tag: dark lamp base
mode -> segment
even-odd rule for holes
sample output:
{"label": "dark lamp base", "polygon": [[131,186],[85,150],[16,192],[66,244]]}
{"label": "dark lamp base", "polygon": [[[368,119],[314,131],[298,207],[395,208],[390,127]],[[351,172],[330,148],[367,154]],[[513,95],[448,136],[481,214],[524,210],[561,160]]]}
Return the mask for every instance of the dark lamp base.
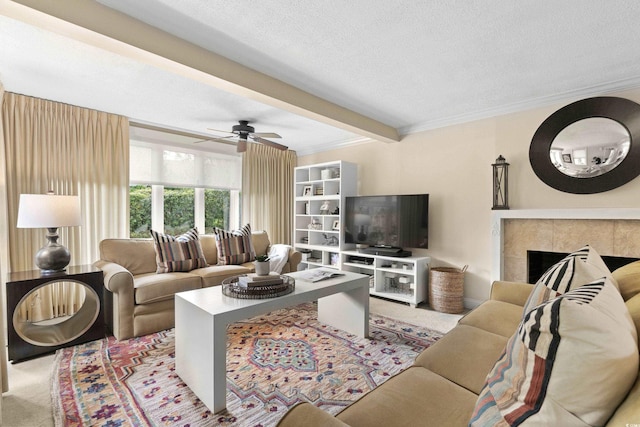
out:
{"label": "dark lamp base", "polygon": [[64,271],[70,262],[70,253],[66,247],[56,242],[58,238],[57,228],[49,228],[46,236],[48,241],[48,243],[35,254],[35,263],[37,267],[41,269],[43,274],[49,274]]}

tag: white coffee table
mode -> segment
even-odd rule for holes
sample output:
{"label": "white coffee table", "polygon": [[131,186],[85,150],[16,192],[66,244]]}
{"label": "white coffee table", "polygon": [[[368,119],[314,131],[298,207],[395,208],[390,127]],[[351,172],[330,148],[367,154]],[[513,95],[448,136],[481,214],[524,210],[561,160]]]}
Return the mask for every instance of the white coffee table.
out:
{"label": "white coffee table", "polygon": [[276,310],[297,305],[306,302],[318,300],[318,320],[322,322],[361,337],[368,337],[369,329],[369,277],[358,273],[342,272],[343,276],[314,283],[309,282],[300,278],[303,272],[287,274],[296,279],[294,292],[280,297],[265,299],[238,299],[222,295],[222,286],[218,286],[179,293],[175,294],[175,362],[176,372],[213,414],[226,408],[226,352],[227,326],[232,323]]}

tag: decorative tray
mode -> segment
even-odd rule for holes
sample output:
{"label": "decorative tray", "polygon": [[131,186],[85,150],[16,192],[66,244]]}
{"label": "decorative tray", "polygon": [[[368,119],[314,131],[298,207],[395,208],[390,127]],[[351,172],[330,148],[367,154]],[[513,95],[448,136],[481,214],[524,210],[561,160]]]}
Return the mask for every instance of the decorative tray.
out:
{"label": "decorative tray", "polygon": [[237,279],[241,276],[236,276],[225,279],[222,282],[222,291],[224,295],[235,298],[244,299],[262,299],[273,298],[288,294],[294,291],[295,287],[295,281],[292,277],[281,275],[280,277],[284,283],[259,286],[252,286],[248,287],[240,286]]}

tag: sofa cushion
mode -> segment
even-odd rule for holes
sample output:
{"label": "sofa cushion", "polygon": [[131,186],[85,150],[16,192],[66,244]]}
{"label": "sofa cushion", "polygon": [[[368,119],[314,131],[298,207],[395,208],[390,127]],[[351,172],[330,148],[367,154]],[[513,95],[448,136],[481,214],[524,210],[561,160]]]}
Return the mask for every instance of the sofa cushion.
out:
{"label": "sofa cushion", "polygon": [[639,375],[629,393],[625,399],[617,409],[607,423],[607,426],[627,426],[631,427],[635,423],[640,420],[640,375]]}
{"label": "sofa cushion", "polygon": [[122,266],[134,275],[155,272],[157,268],[154,240],[150,238],[143,239],[135,238],[130,239],[105,239],[100,242],[99,247],[101,260],[115,263]]}
{"label": "sofa cushion", "polygon": [[560,261],[547,270],[537,282],[528,299],[524,307],[523,313],[525,314],[538,305],[585,284],[602,277],[607,277],[611,278],[611,273],[598,253],[588,245],[568,255]]}
{"label": "sofa cushion", "polygon": [[200,289],[202,285],[200,277],[191,273],[177,272],[163,274],[149,273],[134,277],[135,304],[147,304],[168,299],[173,299],[175,293],[196,289]]}
{"label": "sofa cushion", "polygon": [[187,272],[194,269],[205,267],[207,263],[201,247],[197,230],[194,228],[179,236],[174,236],[149,230],[154,240],[156,253],[157,273],[180,272]]}
{"label": "sofa cushion", "polygon": [[218,262],[216,238],[214,234],[204,234],[200,236],[200,242],[203,252],[208,265],[216,265]]}
{"label": "sofa cushion", "polygon": [[228,231],[217,228],[213,229],[216,237],[216,242],[218,258],[218,264],[223,265],[236,265],[255,260],[255,252],[252,241],[251,226],[248,224],[238,230]]}
{"label": "sofa cushion", "polygon": [[349,427],[349,426],[323,410],[318,408],[310,403],[306,402],[300,402],[290,409],[278,423],[276,427],[283,425],[301,426],[308,427]]}
{"label": "sofa cushion", "polygon": [[488,374],[494,366],[495,362],[504,351],[508,338],[469,325],[458,325],[438,341],[423,351],[415,360],[415,366],[420,366],[428,369],[471,391],[477,395],[481,392]]}
{"label": "sofa cushion", "polygon": [[264,255],[268,254],[269,249],[271,245],[268,235],[266,231],[261,230],[259,231],[254,231],[252,235],[252,241],[256,256],[257,255]]}
{"label": "sofa cushion", "polygon": [[620,294],[610,278],[602,278],[557,297],[538,306],[524,316],[516,333],[510,338],[503,356],[496,362],[478,399],[470,425],[483,426],[505,423],[510,426],[524,421],[537,425],[603,425],[622,401],[638,375],[637,332]]}
{"label": "sofa cushion", "polygon": [[[640,294],[639,294],[624,302],[636,327],[636,331],[640,334]],[[640,347],[640,335],[639,337],[639,349]]]}
{"label": "sofa cushion", "polygon": [[616,280],[621,294],[624,300],[627,301],[634,297],[635,295],[640,294],[640,261],[636,261],[616,269],[612,274],[613,278]]}
{"label": "sofa cushion", "polygon": [[477,395],[424,368],[418,367],[412,367],[390,379],[339,413],[337,418],[353,427],[390,426],[420,426],[427,425],[452,427],[461,426],[466,426],[471,415]]}
{"label": "sofa cushion", "polygon": [[459,322],[460,324],[473,326],[502,336],[508,338],[513,334],[522,318],[523,308],[517,305],[505,302],[493,300],[488,300],[464,316]]}
{"label": "sofa cushion", "polygon": [[208,287],[221,284],[224,279],[230,277],[250,273],[252,269],[239,265],[216,265],[191,271],[190,274],[196,275],[202,278],[203,283],[203,287]]}

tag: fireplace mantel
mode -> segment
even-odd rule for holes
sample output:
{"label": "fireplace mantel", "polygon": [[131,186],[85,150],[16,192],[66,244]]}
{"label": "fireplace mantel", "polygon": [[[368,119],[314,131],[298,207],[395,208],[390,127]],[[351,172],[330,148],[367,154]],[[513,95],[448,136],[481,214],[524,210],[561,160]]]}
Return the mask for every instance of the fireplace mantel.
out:
{"label": "fireplace mantel", "polygon": [[504,249],[504,220],[515,219],[560,219],[569,220],[573,219],[578,220],[640,220],[640,208],[596,208],[592,209],[533,209],[511,210],[497,210],[492,212],[491,221],[492,271],[491,275],[492,280],[502,280],[504,276],[504,261],[503,257]]}

